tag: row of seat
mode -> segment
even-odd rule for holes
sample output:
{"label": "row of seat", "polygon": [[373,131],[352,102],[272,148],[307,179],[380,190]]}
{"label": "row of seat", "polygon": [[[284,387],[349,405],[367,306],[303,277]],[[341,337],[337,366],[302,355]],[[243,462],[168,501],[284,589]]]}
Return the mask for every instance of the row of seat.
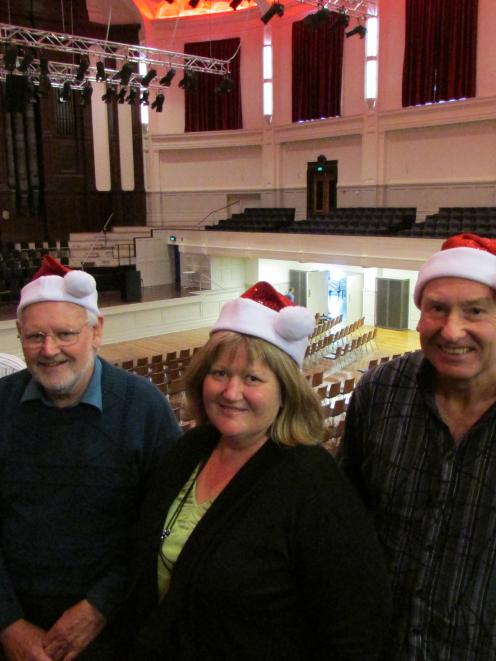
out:
{"label": "row of seat", "polygon": [[400,235],[416,238],[445,238],[458,233],[474,233],[491,238],[496,238],[496,207],[441,207],[438,213],[426,216],[425,221],[400,232]]}

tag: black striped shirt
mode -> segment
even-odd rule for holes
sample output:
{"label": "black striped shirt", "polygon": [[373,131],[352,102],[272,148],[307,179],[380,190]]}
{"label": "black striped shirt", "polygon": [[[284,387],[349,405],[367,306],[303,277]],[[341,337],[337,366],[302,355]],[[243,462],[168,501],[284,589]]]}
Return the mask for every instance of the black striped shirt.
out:
{"label": "black striped shirt", "polygon": [[417,661],[490,661],[496,659],[496,405],[492,406],[456,445],[436,408],[433,390],[433,369],[420,351],[387,363],[364,375],[351,399],[341,454],[341,464],[356,486],[373,515],[392,578],[394,605],[394,618],[387,659]]}

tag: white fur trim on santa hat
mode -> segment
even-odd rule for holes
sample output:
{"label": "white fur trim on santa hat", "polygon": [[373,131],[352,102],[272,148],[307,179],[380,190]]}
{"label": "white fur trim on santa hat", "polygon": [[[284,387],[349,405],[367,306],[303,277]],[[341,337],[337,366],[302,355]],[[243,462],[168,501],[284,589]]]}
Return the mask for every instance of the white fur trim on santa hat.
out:
{"label": "white fur trim on santa hat", "polygon": [[483,250],[466,247],[458,247],[436,252],[420,269],[414,292],[414,301],[417,307],[420,308],[422,291],[427,283],[434,279],[448,277],[460,278],[475,281],[496,289],[496,255]]}
{"label": "white fur trim on santa hat", "polygon": [[67,273],[64,277],[57,275],[50,275],[38,277],[23,287],[19,305],[17,310],[18,314],[26,307],[34,303],[45,302],[67,302],[79,305],[98,315],[100,314],[98,307],[98,297],[95,279],[89,274],[82,271],[74,270]]}
{"label": "white fur trim on santa hat", "polygon": [[222,330],[226,330],[261,338],[276,346],[293,358],[298,365],[302,366],[308,341],[308,336],[312,333],[315,323],[313,316],[306,308],[298,306],[289,306],[278,312],[250,299],[240,297],[224,304],[219,317],[212,328],[211,333]]}

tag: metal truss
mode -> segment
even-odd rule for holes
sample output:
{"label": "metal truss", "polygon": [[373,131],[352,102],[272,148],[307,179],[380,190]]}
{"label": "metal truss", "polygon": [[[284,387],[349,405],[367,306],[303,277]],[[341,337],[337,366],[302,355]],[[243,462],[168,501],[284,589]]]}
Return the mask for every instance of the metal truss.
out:
{"label": "metal truss", "polygon": [[318,8],[325,8],[336,11],[340,11],[352,17],[365,20],[369,18],[377,16],[377,4],[376,0],[296,0],[301,4],[305,4],[312,5]]}
{"label": "metal truss", "polygon": [[[113,69],[105,65],[105,60],[112,59],[121,64],[128,63],[143,63],[152,68],[156,68],[159,79],[170,68],[188,70],[223,76],[227,76],[230,71],[230,61],[142,46],[137,46],[62,33],[52,32],[0,23],[0,44],[11,44],[32,49],[47,56],[48,51],[77,55],[87,55],[91,60],[83,82],[75,82],[74,87],[82,87],[86,80],[95,81],[97,72],[95,64],[97,60],[103,63],[108,83],[120,84],[118,79],[112,80],[121,68]],[[79,64],[63,63],[49,60],[48,74],[54,86],[61,86],[65,80],[72,79],[76,74]],[[26,73],[36,85],[39,81],[39,60],[35,59],[27,69]],[[140,85],[140,75],[137,71],[131,74],[128,85]],[[8,73],[5,69],[3,57],[0,57],[0,80]],[[149,87],[160,87],[156,82],[150,84]]]}

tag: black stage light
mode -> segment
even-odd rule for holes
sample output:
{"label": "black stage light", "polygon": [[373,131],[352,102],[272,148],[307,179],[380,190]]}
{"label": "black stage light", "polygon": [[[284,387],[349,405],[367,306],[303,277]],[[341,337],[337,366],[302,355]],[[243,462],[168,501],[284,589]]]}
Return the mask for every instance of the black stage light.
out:
{"label": "black stage light", "polygon": [[4,66],[7,71],[11,72],[15,69],[17,61],[18,49],[17,45],[11,44],[6,44],[4,51]]}
{"label": "black stage light", "polygon": [[200,1],[201,0],[189,0],[189,6],[194,9],[197,7]]}
{"label": "black stage light", "polygon": [[133,67],[129,62],[125,62],[122,67],[120,71],[115,74],[112,78],[114,80],[120,80],[121,85],[126,86],[128,85],[131,77],[133,73]]}
{"label": "black stage light", "polygon": [[176,73],[175,69],[171,67],[165,76],[162,77],[159,82],[161,86],[170,87],[171,83]]}
{"label": "black stage light", "polygon": [[215,92],[220,95],[225,95],[231,92],[235,86],[233,81],[229,77],[225,76],[217,87],[215,87]]}
{"label": "black stage light", "polygon": [[70,101],[71,97],[71,83],[68,79],[64,83],[62,88],[59,94],[58,101],[61,103],[65,103]]}
{"label": "black stage light", "polygon": [[230,7],[234,10],[236,10],[239,5],[241,4],[242,0],[232,0],[229,4]]}
{"label": "black stage light", "polygon": [[157,75],[157,71],[154,69],[150,69],[145,76],[141,77],[139,80],[141,86],[147,88],[151,82]]}
{"label": "black stage light", "polygon": [[145,90],[142,95],[139,101],[140,104],[145,106],[149,106],[149,90]]}
{"label": "black stage light", "polygon": [[156,110],[156,112],[162,112],[163,110],[163,106],[165,98],[163,93],[159,92],[151,105],[151,108]]}
{"label": "black stage light", "polygon": [[40,69],[40,73],[38,89],[39,94],[43,96],[47,96],[50,92],[52,85],[49,76],[48,62],[48,58],[44,55],[40,55],[39,65]]}
{"label": "black stage light", "polygon": [[348,26],[350,21],[350,16],[345,13],[343,11],[339,12],[334,23],[333,27],[336,28],[342,26],[345,28],[349,27]]}
{"label": "black stage light", "polygon": [[354,28],[346,33],[346,38],[351,37],[355,35],[359,35],[360,39],[362,39],[366,36],[367,32],[367,28],[360,24]]}
{"label": "black stage light", "polygon": [[107,104],[109,104],[113,102],[116,98],[116,92],[115,88],[111,85],[107,84],[106,89],[106,93],[101,97],[103,101]]}
{"label": "black stage light", "polygon": [[196,90],[198,83],[198,72],[189,70],[190,69],[184,69],[184,75],[183,79],[179,82],[178,86],[186,91],[192,92]]}
{"label": "black stage light", "polygon": [[31,79],[28,76],[26,83],[26,99],[28,103],[32,103],[33,104],[38,102],[38,95],[37,95],[35,87]]}
{"label": "black stage light", "polygon": [[27,70],[29,66],[33,61],[34,57],[34,53],[32,49],[28,48],[29,49],[25,49],[23,56],[18,68],[21,72],[25,73]]}
{"label": "black stage light", "polygon": [[129,105],[133,105],[136,101],[138,98],[138,90],[131,88],[128,95],[125,100]]}
{"label": "black stage light", "polygon": [[261,18],[262,22],[266,25],[276,14],[281,18],[284,14],[284,6],[276,1],[269,9]]}
{"label": "black stage light", "polygon": [[90,64],[89,57],[86,55],[81,55],[80,61],[76,75],[76,79],[79,83],[83,81],[89,68]]}
{"label": "black stage light", "polygon": [[96,81],[105,81],[107,77],[104,66],[103,62],[97,62],[96,67],[97,71],[96,76]]}
{"label": "black stage light", "polygon": [[89,105],[91,100],[91,97],[93,93],[93,88],[89,80],[87,80],[84,85],[80,93],[80,99],[79,104],[85,107]]}
{"label": "black stage light", "polygon": [[124,104],[127,92],[127,90],[125,87],[121,87],[121,88],[118,94],[117,95],[117,102],[120,104]]}

